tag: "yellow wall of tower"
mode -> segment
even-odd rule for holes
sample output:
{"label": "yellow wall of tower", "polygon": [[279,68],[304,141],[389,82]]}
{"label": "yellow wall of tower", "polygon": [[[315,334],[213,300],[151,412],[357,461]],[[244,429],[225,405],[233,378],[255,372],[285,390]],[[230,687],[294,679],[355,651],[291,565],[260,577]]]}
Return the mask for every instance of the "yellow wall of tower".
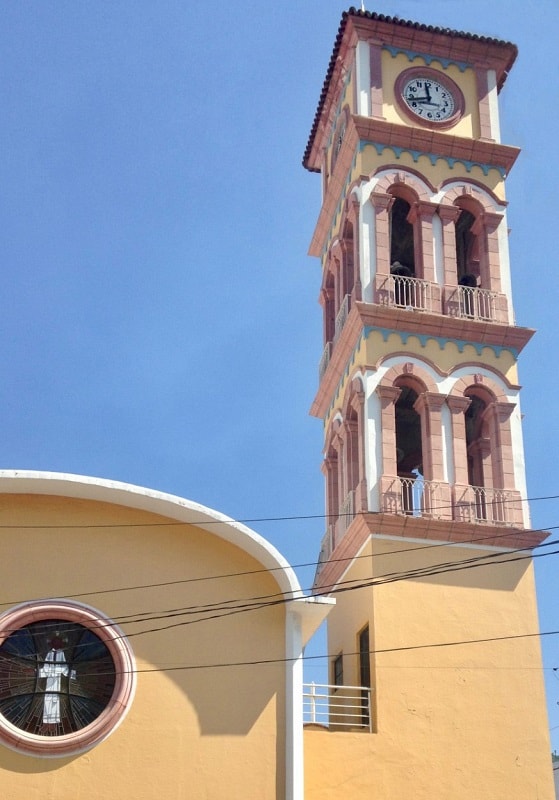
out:
{"label": "yellow wall of tower", "polygon": [[[344,683],[357,682],[356,636],[365,624],[370,624],[374,732],[305,730],[306,800],[345,800],[349,792],[352,798],[400,798],[469,800],[482,797],[494,800],[525,800],[529,797],[554,798],[550,763],[539,639],[529,635],[538,632],[533,569],[528,561],[475,568],[421,579],[400,581],[339,594],[328,624],[330,657],[344,651]],[[373,538],[341,580],[357,582],[386,575],[489,554],[478,548],[425,547],[423,543]],[[446,647],[424,646],[459,642]]]}

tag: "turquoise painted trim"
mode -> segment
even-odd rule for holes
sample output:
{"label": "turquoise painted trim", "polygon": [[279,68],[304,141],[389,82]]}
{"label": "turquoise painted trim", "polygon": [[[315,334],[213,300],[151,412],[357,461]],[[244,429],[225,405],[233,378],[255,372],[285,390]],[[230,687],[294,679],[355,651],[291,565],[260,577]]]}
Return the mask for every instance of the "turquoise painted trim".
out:
{"label": "turquoise painted trim", "polygon": [[458,348],[459,352],[462,354],[466,346],[470,346],[474,348],[478,356],[481,356],[483,350],[487,348],[492,351],[497,359],[505,352],[509,352],[517,361],[520,352],[516,348],[456,339],[412,332],[401,331],[373,326],[368,326],[364,328],[365,335],[368,339],[369,334],[375,331],[381,333],[385,343],[391,334],[395,334],[399,336],[404,347],[410,338],[415,337],[420,343],[422,348],[426,347],[428,341],[432,341],[438,344],[441,351],[450,343],[455,344]]}
{"label": "turquoise painted trim", "polygon": [[462,163],[469,174],[474,166],[480,167],[485,177],[489,174],[490,170],[494,169],[498,172],[502,179],[506,179],[506,172],[503,167],[487,164],[480,162],[463,159],[459,159],[418,150],[366,140],[360,140],[359,145],[359,151],[362,152],[365,147],[369,145],[374,147],[378,155],[382,156],[385,150],[390,149],[399,161],[403,152],[409,153],[416,164],[420,156],[426,156],[434,167],[437,161],[444,160],[452,171],[456,163]]}
{"label": "turquoise painted trim", "polygon": [[460,61],[450,58],[445,58],[403,48],[387,45],[383,45],[383,49],[387,50],[394,59],[399,54],[403,54],[407,56],[408,60],[411,62],[416,58],[421,58],[428,66],[435,61],[439,62],[445,70],[452,64],[458,67],[462,73],[467,69],[473,66],[467,62]]}

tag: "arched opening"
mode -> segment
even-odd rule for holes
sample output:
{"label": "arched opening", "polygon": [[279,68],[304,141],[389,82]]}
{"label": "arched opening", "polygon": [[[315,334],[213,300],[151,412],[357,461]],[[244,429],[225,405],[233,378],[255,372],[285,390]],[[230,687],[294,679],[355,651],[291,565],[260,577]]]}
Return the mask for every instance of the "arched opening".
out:
{"label": "arched opening", "polygon": [[487,405],[485,401],[476,395],[470,394],[465,395],[470,397],[471,402],[465,414],[466,440],[468,463],[468,481],[471,486],[483,487],[485,485],[484,478],[483,452],[486,448],[489,442],[488,437],[485,435],[483,417]]}
{"label": "arched opening", "polygon": [[475,518],[479,521],[494,517],[494,513],[490,506],[495,499],[491,491],[492,479],[491,452],[492,448],[485,414],[488,404],[485,398],[476,393],[469,391],[464,394],[470,398],[471,402],[465,414],[465,425],[468,471],[468,482],[473,490],[473,494]]}
{"label": "arched opening", "polygon": [[335,293],[335,281],[333,273],[329,270],[326,277],[322,292],[323,296],[324,322],[324,345],[333,341],[335,330],[336,304]]}
{"label": "arched opening", "polygon": [[397,466],[397,474],[400,479],[402,494],[402,508],[405,513],[421,512],[423,491],[423,459],[422,436],[422,423],[420,414],[414,409],[419,394],[410,386],[402,384],[400,395],[395,405],[396,456]]}
{"label": "arched opening", "polygon": [[476,220],[475,216],[468,210],[462,209],[455,226],[457,268],[457,278],[459,285],[472,286],[477,286],[480,273],[478,236],[472,232],[472,228]]}
{"label": "arched opening", "polygon": [[390,213],[390,265],[404,267],[409,271],[410,276],[415,275],[415,253],[414,230],[414,225],[407,220],[411,209],[410,203],[400,197],[396,197],[392,205]]}
{"label": "arched opening", "polygon": [[353,292],[355,282],[354,267],[354,245],[353,226],[351,222],[347,221],[343,230],[343,263],[342,286],[342,296],[351,296]]}

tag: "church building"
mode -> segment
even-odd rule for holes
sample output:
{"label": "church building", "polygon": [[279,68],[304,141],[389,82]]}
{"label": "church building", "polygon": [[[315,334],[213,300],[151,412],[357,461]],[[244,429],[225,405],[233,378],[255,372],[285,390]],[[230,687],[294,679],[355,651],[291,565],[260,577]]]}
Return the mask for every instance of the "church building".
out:
{"label": "church building", "polygon": [[[412,797],[421,800],[552,800],[554,795],[531,552],[546,536],[532,529],[527,503],[517,360],[534,331],[515,325],[504,182],[520,151],[501,141],[498,100],[518,51],[512,43],[351,9],[343,14],[303,160],[305,168],[322,176],[322,204],[309,252],[321,261],[320,301],[323,309],[323,350],[312,414],[323,422],[326,523],[312,595],[304,595],[292,568],[268,541],[240,523],[189,500],[118,482],[57,473],[5,470],[0,472],[2,579],[0,586],[0,794],[3,800],[146,800],[204,798],[211,800],[398,800]],[[329,673],[323,686],[303,684],[304,647],[325,619],[328,631]]]}

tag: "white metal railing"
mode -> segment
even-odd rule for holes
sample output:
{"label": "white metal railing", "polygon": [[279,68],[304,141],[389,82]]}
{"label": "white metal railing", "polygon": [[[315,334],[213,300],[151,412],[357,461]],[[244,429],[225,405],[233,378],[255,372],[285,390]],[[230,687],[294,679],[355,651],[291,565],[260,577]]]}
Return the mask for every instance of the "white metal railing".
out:
{"label": "white metal railing", "polygon": [[514,496],[512,492],[500,489],[470,486],[463,491],[460,497],[456,499],[456,515],[461,521],[482,523],[487,522],[493,524],[509,525],[513,523],[511,515],[514,510]]}
{"label": "white metal railing", "polygon": [[458,286],[459,296],[458,315],[463,318],[477,319],[481,320],[492,321],[496,320],[497,316],[497,293],[488,290],[475,287]]}
{"label": "white metal railing", "polygon": [[350,299],[350,295],[346,294],[341,304],[335,320],[335,325],[334,342],[336,342],[341,334],[349,313]]}
{"label": "white metal railing", "polygon": [[319,380],[321,380],[327,368],[330,361],[333,346],[332,342],[327,342],[320,360],[319,365]]}
{"label": "white metal railing", "polygon": [[383,506],[385,511],[389,513],[397,513],[415,516],[429,516],[435,518],[442,518],[447,510],[443,501],[442,484],[438,482],[428,481],[421,477],[413,478],[404,478],[400,477],[390,483],[387,490],[383,494]]}
{"label": "white metal railing", "polygon": [[371,697],[371,688],[358,686],[343,686],[309,683],[304,683],[303,688],[303,724],[315,724],[324,726],[332,730],[354,729],[358,728],[372,731]]}
{"label": "white metal railing", "polygon": [[432,303],[431,298],[431,284],[427,281],[415,278],[395,275],[390,275],[390,285],[389,304],[401,308],[420,310],[431,310]]}

